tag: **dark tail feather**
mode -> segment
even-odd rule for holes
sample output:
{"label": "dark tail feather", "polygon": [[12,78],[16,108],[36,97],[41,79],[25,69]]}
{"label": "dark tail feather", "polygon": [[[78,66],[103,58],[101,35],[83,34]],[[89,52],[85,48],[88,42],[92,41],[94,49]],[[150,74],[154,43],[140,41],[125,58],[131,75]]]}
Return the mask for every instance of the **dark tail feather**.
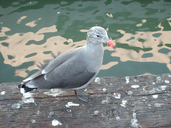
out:
{"label": "dark tail feather", "polygon": [[24,89],[24,93],[30,92],[31,91],[37,88],[30,88],[24,85],[25,84],[21,84],[17,86],[19,87],[17,88],[23,88]]}

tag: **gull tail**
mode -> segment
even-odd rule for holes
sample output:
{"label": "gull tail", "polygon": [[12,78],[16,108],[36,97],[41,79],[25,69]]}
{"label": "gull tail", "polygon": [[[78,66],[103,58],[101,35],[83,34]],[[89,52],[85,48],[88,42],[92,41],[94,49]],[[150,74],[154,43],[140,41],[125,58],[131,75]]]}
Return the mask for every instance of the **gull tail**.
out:
{"label": "gull tail", "polygon": [[18,85],[18,89],[19,88],[21,93],[26,93],[31,91],[37,88],[30,88],[26,86],[24,85],[26,84],[20,83],[22,84]]}

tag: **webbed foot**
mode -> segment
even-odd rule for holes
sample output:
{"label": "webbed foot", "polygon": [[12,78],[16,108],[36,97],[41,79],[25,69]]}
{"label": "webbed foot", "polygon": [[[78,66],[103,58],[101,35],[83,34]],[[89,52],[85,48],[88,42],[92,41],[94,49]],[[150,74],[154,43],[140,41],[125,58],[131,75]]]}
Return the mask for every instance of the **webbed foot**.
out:
{"label": "webbed foot", "polygon": [[90,96],[90,95],[83,90],[76,92],[78,91],[74,90],[76,97],[81,100],[85,102],[88,102],[88,100]]}

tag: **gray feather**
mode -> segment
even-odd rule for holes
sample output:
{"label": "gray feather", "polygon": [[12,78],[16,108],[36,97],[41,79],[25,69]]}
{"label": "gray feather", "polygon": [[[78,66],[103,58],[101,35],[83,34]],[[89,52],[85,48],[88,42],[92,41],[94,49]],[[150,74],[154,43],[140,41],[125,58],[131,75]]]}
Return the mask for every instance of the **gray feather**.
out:
{"label": "gray feather", "polygon": [[[71,89],[80,87],[87,83],[96,73],[92,71],[91,73],[88,69],[89,68],[87,64],[86,62],[85,64],[84,56],[81,56],[81,49],[78,48],[78,49],[68,53],[64,54],[61,55],[50,62],[45,69],[47,68],[47,73],[41,76],[34,79],[26,84],[28,87],[32,85],[34,85],[35,88],[45,89],[52,88]],[[74,53],[77,52],[77,54]],[[74,54],[75,56],[72,55]]]}
{"label": "gray feather", "polygon": [[[47,74],[45,76],[43,75],[29,82],[28,84],[30,84],[34,85],[34,87],[42,89],[55,88],[67,89],[71,89],[80,87],[88,82],[95,74],[95,72],[90,72],[88,71],[86,66],[84,62],[83,61],[75,60],[70,59],[69,61],[65,61],[64,63],[57,67]],[[27,87],[27,84],[26,85]]]}
{"label": "gray feather", "polygon": [[42,72],[44,73],[42,74],[46,74],[50,72],[55,68],[62,64],[63,63],[67,60],[74,56],[75,55],[73,54],[78,52],[79,55],[80,49],[81,48],[77,48],[77,49],[72,50],[68,52],[64,53],[63,54],[58,56],[47,64],[45,68],[44,68]]}
{"label": "gray feather", "polygon": [[44,60],[44,62],[43,60],[44,64],[41,63],[37,64],[37,67],[40,69],[44,69],[48,64],[48,63],[57,57],[62,53],[60,52],[59,51],[56,57],[55,55],[52,51],[51,56],[54,58],[52,59]]}

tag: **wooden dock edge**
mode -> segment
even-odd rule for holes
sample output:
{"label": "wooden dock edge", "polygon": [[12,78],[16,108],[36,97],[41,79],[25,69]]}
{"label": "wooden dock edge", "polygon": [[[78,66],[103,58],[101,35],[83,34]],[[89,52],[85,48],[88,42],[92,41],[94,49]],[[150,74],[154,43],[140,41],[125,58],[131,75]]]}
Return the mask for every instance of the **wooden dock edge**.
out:
{"label": "wooden dock edge", "polygon": [[90,95],[89,101],[87,103],[79,100],[74,95],[74,91],[61,91],[56,89],[46,90],[35,90],[23,96],[17,87],[18,83],[4,83],[0,84],[0,128],[13,128],[11,127],[20,128],[31,128],[44,127],[48,128],[52,127],[67,128],[129,128],[158,128],[171,127],[171,74],[163,74],[159,75],[144,75],[138,76],[116,77],[109,77],[97,78],[90,84],[86,90]]}

